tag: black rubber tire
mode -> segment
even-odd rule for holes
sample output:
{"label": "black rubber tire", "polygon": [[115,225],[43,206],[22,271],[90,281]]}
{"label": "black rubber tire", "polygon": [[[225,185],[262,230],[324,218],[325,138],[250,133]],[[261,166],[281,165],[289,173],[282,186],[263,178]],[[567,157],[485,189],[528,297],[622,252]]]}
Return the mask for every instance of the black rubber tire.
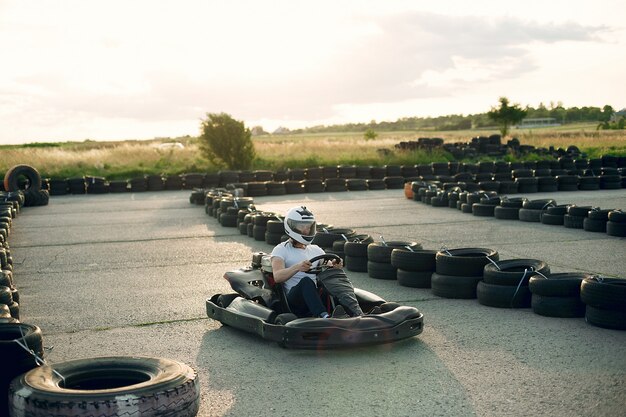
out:
{"label": "black rubber tire", "polygon": [[496,219],[509,220],[519,220],[519,208],[511,207],[498,206],[494,208],[494,216]]}
{"label": "black rubber tire", "polygon": [[532,294],[531,301],[531,307],[534,313],[542,316],[568,318],[583,317],[585,316],[585,306],[580,299],[580,297],[567,297],[545,296],[537,294]]}
{"label": "black rubber tire", "polygon": [[541,218],[541,214],[544,212],[540,209],[528,209],[522,208],[520,209],[519,210],[519,219],[520,221],[529,222],[540,222]]}
{"label": "black rubber tire", "polygon": [[264,226],[254,225],[253,228],[253,238],[258,241],[264,241],[265,239],[266,227]]}
{"label": "black rubber tire", "polygon": [[239,294],[235,293],[229,293],[225,294],[222,294],[218,296],[216,304],[220,307],[224,308],[228,307],[233,300],[238,297],[239,297]]}
{"label": "black rubber tire", "polygon": [[250,224],[247,224],[247,236],[253,238],[254,236],[254,226],[256,226],[252,223],[248,223]]}
{"label": "black rubber tire", "polygon": [[472,206],[472,213],[474,216],[489,217],[493,217],[494,215],[495,205],[478,203],[474,203]]}
{"label": "black rubber tire", "polygon": [[430,288],[431,286],[432,271],[408,271],[400,269],[397,269],[396,275],[397,275],[398,284],[405,287],[420,288]]}
{"label": "black rubber tire", "polygon": [[391,254],[394,249],[401,248],[406,248],[407,246],[414,250],[418,250],[422,249],[422,245],[416,242],[400,241],[390,241],[385,244],[381,242],[374,242],[369,244],[367,248],[367,256],[369,261],[383,263],[391,263]]}
{"label": "black rubber tire", "polygon": [[600,309],[626,311],[626,279],[599,277],[596,276],[587,278],[582,281],[581,288],[581,298],[584,303]]}
{"label": "black rubber tire", "polygon": [[0,318],[11,318],[10,311],[10,310],[7,304],[3,303],[0,303]]}
{"label": "black rubber tire", "polygon": [[423,250],[410,251],[406,249],[394,249],[391,254],[391,264],[397,268],[407,271],[423,271],[434,272],[436,266],[435,259],[437,251],[435,250]]}
{"label": "black rubber tire", "polygon": [[480,248],[460,248],[437,252],[436,257],[436,272],[441,275],[466,276],[477,276],[482,278],[484,266],[489,262],[488,257],[492,260],[497,262],[499,258],[498,252],[492,249]]}
{"label": "black rubber tire", "polygon": [[574,216],[567,214],[565,215],[564,216],[564,227],[569,228],[579,229],[583,229],[584,221],[585,217],[579,216]]}
{"label": "black rubber tire", "polygon": [[443,298],[462,299],[476,299],[476,288],[479,281],[482,280],[482,276],[461,276],[445,275],[437,273],[433,273],[431,277],[431,289],[433,294]]}
{"label": "black rubber tire", "polygon": [[362,257],[350,256],[346,254],[345,257],[345,266],[347,270],[355,272],[368,272],[367,265],[367,261],[368,263],[367,257]]}
{"label": "black rubber tire", "polygon": [[230,214],[222,212],[219,217],[219,223],[224,227],[236,227],[237,225],[237,215],[235,214]]}
{"label": "black rubber tire", "polygon": [[580,297],[580,290],[582,281],[587,278],[590,278],[594,275],[583,273],[564,273],[550,274],[547,279],[540,275],[533,275],[529,281],[529,289],[534,294],[550,297]]}
{"label": "black rubber tire", "polygon": [[[27,415],[31,416],[48,414],[53,409],[55,415],[75,415],[126,416],[130,415],[191,417],[198,413],[200,396],[200,386],[196,372],[187,365],[170,359],[139,357],[102,357],[73,360],[33,369],[12,381],[9,391],[9,403],[13,415]],[[58,374],[63,375],[65,379],[64,384]]]}
{"label": "black rubber tire", "polygon": [[589,217],[585,217],[583,221],[583,230],[590,232],[595,232],[606,233],[606,228],[607,220],[601,220],[593,219]]}
{"label": "black rubber tire", "polygon": [[396,275],[397,268],[393,266],[389,263],[376,262],[368,260],[367,265],[367,269],[368,275],[372,278],[386,280],[397,280],[397,273]]}
{"label": "black rubber tire", "polygon": [[606,224],[606,231],[607,235],[619,237],[626,237],[626,223],[620,223],[609,221]]}
{"label": "black rubber tire", "polygon": [[371,242],[364,241],[362,242],[346,242],[344,246],[344,252],[346,256],[355,257],[360,257],[367,258],[368,246]]}
{"label": "black rubber tire", "polygon": [[523,201],[522,208],[526,209],[535,210],[546,210],[548,207],[556,205],[556,201],[552,199],[538,199],[536,200],[527,200]]}
{"label": "black rubber tire", "polygon": [[264,236],[264,239],[267,244],[274,246],[280,243],[281,243],[284,233],[272,233],[268,231],[267,230]]}
{"label": "black rubber tire", "polygon": [[354,230],[349,228],[335,228],[328,230],[328,233],[324,232],[317,232],[313,238],[312,243],[319,246],[323,248],[332,248],[334,242],[338,240],[344,240],[343,235],[349,238],[356,234]]}
{"label": "black rubber tire", "polygon": [[585,319],[587,323],[599,327],[618,330],[626,330],[626,311],[607,310],[588,305],[586,307]]}
{"label": "black rubber tire", "polygon": [[285,233],[285,230],[283,221],[274,219],[271,219],[267,221],[266,226],[267,230],[265,231],[272,233],[276,233],[276,234],[280,233],[281,235]]}
{"label": "black rubber tire", "polygon": [[612,210],[612,211],[608,213],[608,220],[612,222],[619,223],[626,223],[626,213],[620,210]]}
{"label": "black rubber tire", "polygon": [[13,302],[13,299],[10,287],[2,286],[0,286],[0,304],[2,304],[7,305],[7,306]]}
{"label": "black rubber tire", "polygon": [[557,215],[562,216],[566,214],[569,206],[569,204],[564,204],[566,205],[562,205],[552,206],[547,208],[546,213],[552,215]]}
{"label": "black rubber tire", "polygon": [[42,181],[39,172],[34,167],[27,165],[16,165],[11,168],[5,173],[4,182],[4,191],[11,192],[20,190],[19,177],[23,176],[27,178],[29,182],[28,190],[40,190]]}
{"label": "black rubber tire", "polygon": [[564,215],[552,214],[546,213],[542,213],[541,218],[541,222],[542,224],[551,225],[561,225],[561,227],[564,223]]}
{"label": "black rubber tire", "polygon": [[588,216],[588,212],[594,207],[590,206],[584,206],[570,205],[567,210],[567,214],[571,216],[586,217]]}
{"label": "black rubber tire", "polygon": [[277,315],[274,320],[274,324],[279,325],[284,325],[298,318],[295,314],[291,313],[283,313]]}
{"label": "black rubber tire", "polygon": [[527,308],[531,306],[531,294],[527,286],[523,285],[519,287],[513,286],[491,284],[480,281],[477,285],[477,299],[480,304],[493,307],[504,308]]}
{"label": "black rubber tire", "polygon": [[530,279],[533,275],[533,271],[538,272],[546,276],[550,274],[550,269],[546,262],[540,260],[530,259],[513,259],[496,262],[497,266],[491,263],[485,264],[483,272],[483,279],[485,283],[497,285],[516,286],[520,285],[520,280],[522,286],[527,286]]}
{"label": "black rubber tire", "polygon": [[472,204],[468,203],[462,203],[461,205],[461,209],[462,213],[469,214],[473,213],[472,212]]}

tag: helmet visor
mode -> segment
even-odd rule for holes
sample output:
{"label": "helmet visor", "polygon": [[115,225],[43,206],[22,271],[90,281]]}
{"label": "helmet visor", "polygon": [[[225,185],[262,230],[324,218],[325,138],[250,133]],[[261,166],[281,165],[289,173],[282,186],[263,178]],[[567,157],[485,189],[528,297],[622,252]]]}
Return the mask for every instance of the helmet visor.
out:
{"label": "helmet visor", "polygon": [[288,226],[295,232],[303,236],[307,236],[311,237],[315,235],[316,231],[316,222],[313,220],[298,220],[288,219],[287,222]]}

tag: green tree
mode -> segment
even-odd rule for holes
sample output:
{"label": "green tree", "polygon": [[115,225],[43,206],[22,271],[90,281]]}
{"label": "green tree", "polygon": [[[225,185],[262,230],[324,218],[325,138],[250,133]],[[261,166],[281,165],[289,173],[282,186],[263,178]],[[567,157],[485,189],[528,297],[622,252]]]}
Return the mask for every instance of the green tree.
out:
{"label": "green tree", "polygon": [[244,123],[236,120],[226,113],[207,113],[206,118],[201,121],[200,147],[205,156],[218,167],[225,167],[229,169],[249,169],[255,156],[254,146],[251,139],[251,133],[249,129],[245,127]]}
{"label": "green tree", "polygon": [[500,104],[499,108],[493,107],[491,109],[487,114],[489,118],[500,125],[500,131],[503,138],[507,136],[510,126],[520,122],[525,118],[527,111],[522,109],[518,104],[510,105],[508,98],[501,96],[499,100]]}
{"label": "green tree", "polygon": [[365,131],[364,136],[365,140],[371,140],[376,139],[376,138],[378,135],[373,129],[369,128]]}

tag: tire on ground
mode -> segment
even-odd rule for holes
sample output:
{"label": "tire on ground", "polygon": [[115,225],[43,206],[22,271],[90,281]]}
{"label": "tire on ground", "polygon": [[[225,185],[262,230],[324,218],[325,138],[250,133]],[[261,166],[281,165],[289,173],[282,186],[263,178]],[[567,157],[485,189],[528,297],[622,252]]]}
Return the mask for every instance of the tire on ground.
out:
{"label": "tire on ground", "polygon": [[510,260],[500,261],[495,264],[489,263],[485,265],[483,272],[483,278],[485,283],[500,285],[516,286],[520,285],[521,280],[523,286],[528,285],[531,276],[538,272],[544,275],[550,275],[550,270],[546,262],[540,260],[530,259],[514,259]]}
{"label": "tire on ground", "polygon": [[[36,368],[13,380],[9,390],[9,402],[13,415],[40,415],[49,410],[55,410],[55,414],[68,415],[124,416],[134,414],[145,416],[173,416],[188,417],[195,416],[199,410],[200,388],[197,373],[187,365],[170,359],[141,357],[100,357],[74,360]],[[61,381],[59,375],[65,375],[65,380]]]}
{"label": "tire on ground", "polygon": [[583,280],[581,286],[581,298],[584,303],[600,309],[626,311],[626,279],[592,276]]}
{"label": "tire on ground", "polygon": [[532,294],[531,301],[531,307],[534,313],[544,316],[566,318],[581,317],[585,317],[585,306],[578,296],[569,297],[544,296],[537,294]]}
{"label": "tire on ground", "polygon": [[499,256],[498,252],[492,249],[480,248],[461,248],[439,251],[436,255],[436,273],[443,275],[472,276],[478,276],[482,278],[484,266],[489,262],[488,257],[493,261],[499,261]]}
{"label": "tire on ground", "polygon": [[36,190],[41,189],[41,177],[38,171],[34,167],[27,165],[15,165],[6,172],[4,179],[4,190],[8,192],[16,191],[20,190],[19,178],[23,176],[27,178],[29,182],[29,189]]}
{"label": "tire on ground", "polygon": [[522,285],[518,287],[514,286],[490,284],[483,281],[480,281],[477,286],[477,297],[480,304],[493,307],[506,308],[526,308],[531,306],[531,294],[527,286]]}
{"label": "tire on ground", "polygon": [[483,276],[461,276],[445,275],[437,273],[433,273],[431,277],[431,289],[433,294],[443,298],[464,299],[476,299],[476,286]]}

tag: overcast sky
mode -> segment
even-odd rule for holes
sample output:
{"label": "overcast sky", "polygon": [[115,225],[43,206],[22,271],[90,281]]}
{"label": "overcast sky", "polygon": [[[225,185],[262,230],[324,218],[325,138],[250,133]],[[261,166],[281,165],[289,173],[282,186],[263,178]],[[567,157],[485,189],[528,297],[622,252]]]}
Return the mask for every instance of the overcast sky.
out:
{"label": "overcast sky", "polygon": [[498,97],[506,96],[514,103],[536,106],[541,102],[562,101],[565,106],[626,106],[626,3],[622,0],[528,0],[516,2],[468,0],[409,1],[393,0],[316,1],[114,0],[39,1],[23,0],[0,0],[0,144],[41,141],[141,139],[198,134],[200,120],[207,112],[227,112],[250,127],[261,124],[269,132],[280,126],[294,128],[325,124],[394,120],[402,117],[481,113],[497,105]]}

